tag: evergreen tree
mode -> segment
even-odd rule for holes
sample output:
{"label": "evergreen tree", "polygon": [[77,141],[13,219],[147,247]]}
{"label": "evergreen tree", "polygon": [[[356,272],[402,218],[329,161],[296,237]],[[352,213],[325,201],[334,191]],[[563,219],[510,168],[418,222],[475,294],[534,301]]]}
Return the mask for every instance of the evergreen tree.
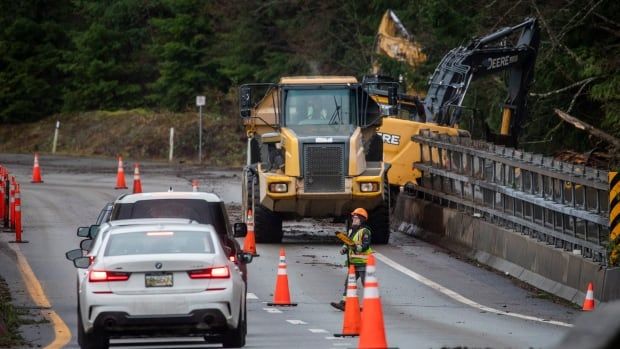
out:
{"label": "evergreen tree", "polygon": [[58,111],[63,103],[58,87],[63,84],[64,77],[58,66],[62,61],[63,52],[69,48],[70,42],[63,27],[69,22],[69,14],[72,9],[71,2],[62,0],[42,2],[16,2],[5,0],[0,3],[0,66],[0,122],[22,122],[33,121]]}
{"label": "evergreen tree", "polygon": [[67,55],[67,62],[62,69],[72,77],[64,90],[64,110],[113,109],[143,107],[147,105],[148,85],[157,78],[156,60],[149,54],[147,47],[152,43],[152,29],[149,25],[150,18],[157,15],[162,10],[158,1],[125,0],[91,1],[82,1],[80,14],[83,27],[74,33],[75,50]]}
{"label": "evergreen tree", "polygon": [[215,59],[217,53],[213,50],[214,34],[211,28],[211,15],[208,4],[199,0],[172,0],[165,1],[166,13],[159,18],[154,18],[150,21],[155,30],[154,43],[149,50],[157,60],[159,76],[152,86],[153,90],[152,100],[162,107],[174,110],[181,110],[194,103],[194,96],[204,93],[210,87],[223,87],[226,81],[218,72],[218,66]]}

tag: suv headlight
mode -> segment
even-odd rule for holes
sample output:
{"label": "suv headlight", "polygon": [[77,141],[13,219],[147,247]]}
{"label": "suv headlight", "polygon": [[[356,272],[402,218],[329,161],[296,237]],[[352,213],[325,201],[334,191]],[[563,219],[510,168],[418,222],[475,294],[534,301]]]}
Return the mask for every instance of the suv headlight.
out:
{"label": "suv headlight", "polygon": [[288,184],[286,183],[272,183],[270,184],[269,185],[269,190],[270,192],[279,193],[284,193],[288,192]]}
{"label": "suv headlight", "polygon": [[379,190],[379,186],[378,183],[374,182],[361,182],[360,185],[360,191],[363,192],[374,192]]}

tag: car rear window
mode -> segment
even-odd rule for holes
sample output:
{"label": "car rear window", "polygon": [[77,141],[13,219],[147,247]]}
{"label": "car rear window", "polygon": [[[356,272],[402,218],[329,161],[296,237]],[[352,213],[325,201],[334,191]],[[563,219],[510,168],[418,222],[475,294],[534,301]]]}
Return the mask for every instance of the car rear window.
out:
{"label": "car rear window", "polygon": [[208,232],[192,231],[156,231],[152,232],[136,232],[116,234],[111,235],[108,240],[105,251],[105,256],[140,255],[153,254],[197,253],[214,254],[214,249],[210,234]]}
{"label": "car rear window", "polygon": [[227,230],[226,221],[221,203],[217,202],[208,202],[204,200],[188,199],[150,199],[148,200],[141,200],[134,203],[123,203],[117,204],[112,215],[112,220],[134,219],[147,218],[184,218],[193,220],[203,224],[211,224],[219,235],[227,235]]}

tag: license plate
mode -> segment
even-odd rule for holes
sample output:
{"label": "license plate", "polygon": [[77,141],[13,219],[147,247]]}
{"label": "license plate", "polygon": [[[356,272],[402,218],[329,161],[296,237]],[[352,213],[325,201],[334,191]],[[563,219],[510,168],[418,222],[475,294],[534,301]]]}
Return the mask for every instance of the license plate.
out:
{"label": "license plate", "polygon": [[145,275],[145,283],[146,287],[173,287],[173,275],[170,273],[151,273]]}

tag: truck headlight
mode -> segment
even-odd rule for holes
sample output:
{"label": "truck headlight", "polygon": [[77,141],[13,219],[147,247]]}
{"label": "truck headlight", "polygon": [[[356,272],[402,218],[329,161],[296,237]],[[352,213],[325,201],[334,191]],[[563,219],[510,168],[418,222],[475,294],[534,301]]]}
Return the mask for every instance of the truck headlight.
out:
{"label": "truck headlight", "polygon": [[288,192],[288,184],[286,183],[272,183],[270,184],[269,185],[269,190],[270,192],[279,193],[284,193]]}
{"label": "truck headlight", "polygon": [[379,190],[379,186],[378,183],[374,182],[361,182],[360,185],[360,191],[363,192],[375,192]]}

